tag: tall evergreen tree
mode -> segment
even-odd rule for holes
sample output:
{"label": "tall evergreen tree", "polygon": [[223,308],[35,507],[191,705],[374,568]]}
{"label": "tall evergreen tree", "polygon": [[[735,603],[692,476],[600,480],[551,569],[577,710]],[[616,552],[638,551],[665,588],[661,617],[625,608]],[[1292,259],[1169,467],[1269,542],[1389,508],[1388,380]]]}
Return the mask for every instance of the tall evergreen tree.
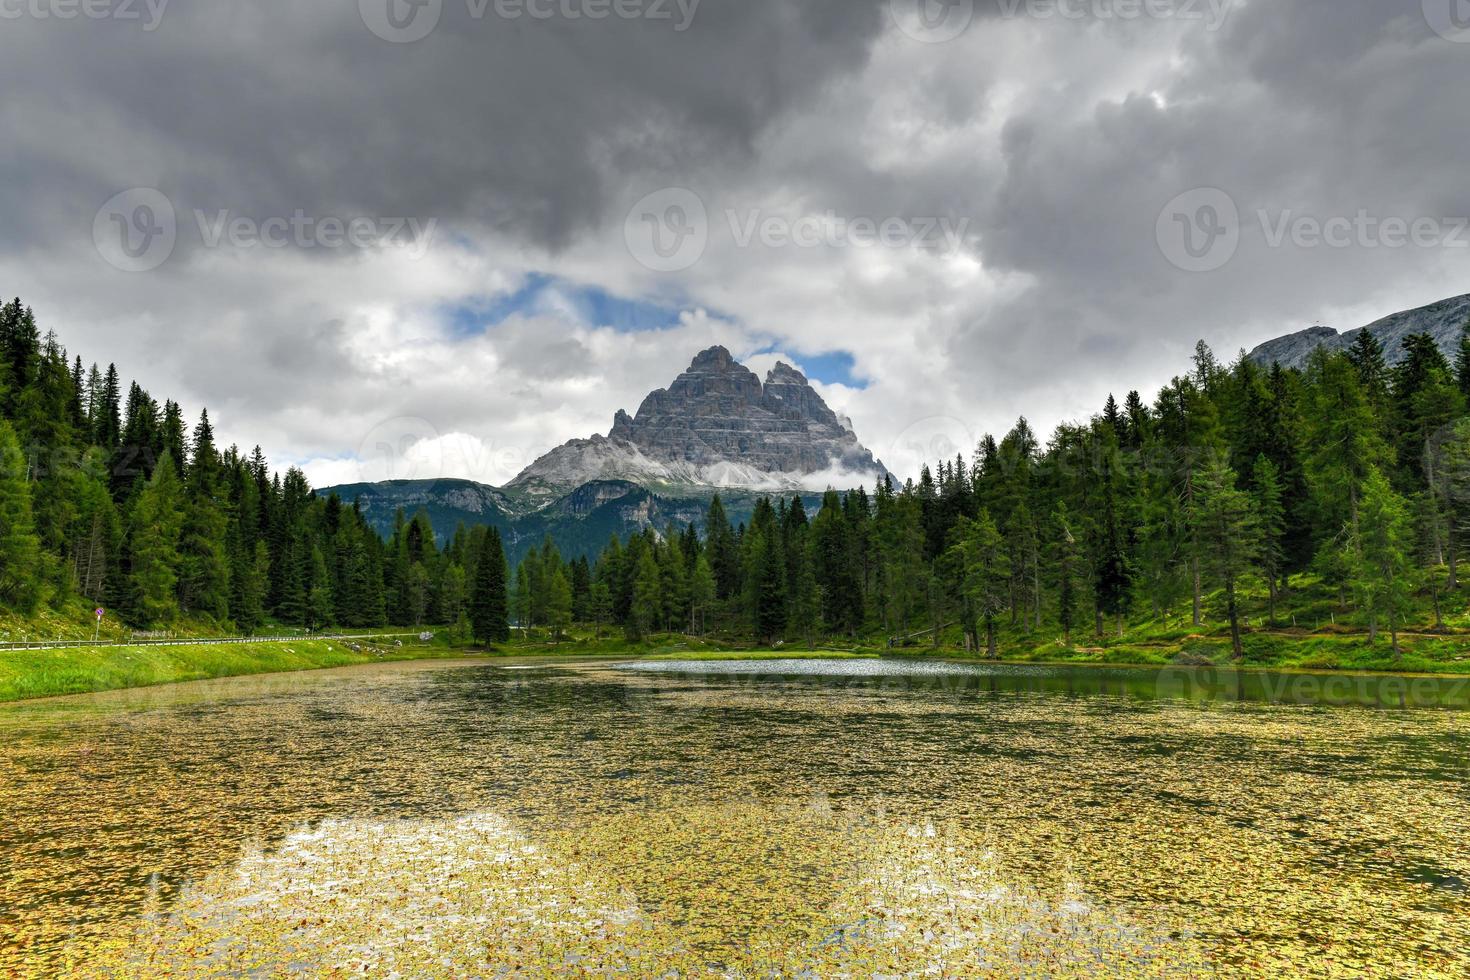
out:
{"label": "tall evergreen tree", "polygon": [[470,618],[476,640],[483,644],[505,643],[510,640],[509,603],[507,591],[507,564],[502,540],[498,529],[491,527],[486,535],[477,562],[474,582],[470,602]]}
{"label": "tall evergreen tree", "polygon": [[132,561],[131,581],[135,608],[140,621],[149,625],[169,625],[176,619],[179,609],[176,590],[180,560],[179,541],[183,523],[183,495],[171,457],[166,453],[156,466],[152,477],[135,502],[130,525],[130,542]]}
{"label": "tall evergreen tree", "polygon": [[41,552],[32,514],[30,490],[27,479],[27,462],[10,424],[0,418],[0,602],[24,612],[31,612],[42,598],[40,587]]}
{"label": "tall evergreen tree", "polygon": [[1253,569],[1259,552],[1259,525],[1251,498],[1236,488],[1237,474],[1218,456],[1204,467],[1200,475],[1200,526],[1209,568],[1224,592],[1230,631],[1233,658],[1238,661],[1245,658],[1240,620],[1239,586],[1242,578]]}

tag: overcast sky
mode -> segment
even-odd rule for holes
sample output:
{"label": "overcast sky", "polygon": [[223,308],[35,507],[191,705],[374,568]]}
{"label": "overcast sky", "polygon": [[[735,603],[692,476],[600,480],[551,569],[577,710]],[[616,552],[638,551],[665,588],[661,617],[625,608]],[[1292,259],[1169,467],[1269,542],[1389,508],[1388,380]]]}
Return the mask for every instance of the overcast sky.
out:
{"label": "overcast sky", "polygon": [[720,342],[761,372],[782,357],[805,369],[872,450],[900,475],[1027,415],[1040,430],[1096,412],[1109,391],[1155,393],[1203,337],[1222,355],[1319,322],[1343,329],[1468,290],[1470,186],[1470,35],[1452,15],[1464,0],[640,0],[174,0],[0,0],[0,291],[23,296],[69,348],[214,418],[223,438],[305,467],[317,486],[361,478],[463,476],[501,484],[554,444],[610,429],[614,413],[669,382],[700,349]]}

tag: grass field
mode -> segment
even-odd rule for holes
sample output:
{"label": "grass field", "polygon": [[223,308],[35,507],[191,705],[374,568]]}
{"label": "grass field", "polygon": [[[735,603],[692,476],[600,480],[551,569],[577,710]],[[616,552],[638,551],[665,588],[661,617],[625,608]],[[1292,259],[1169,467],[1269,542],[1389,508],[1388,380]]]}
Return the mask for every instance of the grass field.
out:
{"label": "grass field", "polygon": [[0,702],[139,687],[204,679],[340,667],[379,662],[460,656],[464,653],[441,646],[404,645],[320,640],[305,640],[274,643],[224,645],[204,642],[195,645],[51,650],[0,650]]}

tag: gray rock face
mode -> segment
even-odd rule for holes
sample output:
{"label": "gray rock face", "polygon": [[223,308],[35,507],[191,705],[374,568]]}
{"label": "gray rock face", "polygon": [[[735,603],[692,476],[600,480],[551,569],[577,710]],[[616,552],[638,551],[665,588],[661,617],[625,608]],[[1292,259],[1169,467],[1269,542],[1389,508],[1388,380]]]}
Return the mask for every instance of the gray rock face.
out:
{"label": "gray rock face", "polygon": [[1312,353],[1320,347],[1333,352],[1351,348],[1359,332],[1370,331],[1384,348],[1386,359],[1391,366],[1404,357],[1404,342],[1407,337],[1420,333],[1429,333],[1452,363],[1457,355],[1463,329],[1470,318],[1470,294],[1448,299],[1417,309],[1394,314],[1367,326],[1343,333],[1329,327],[1317,326],[1267,342],[1248,354],[1251,360],[1264,366],[1278,363],[1287,368],[1304,368]]}
{"label": "gray rock face", "polygon": [[756,374],[738,363],[724,347],[714,347],[699,354],[669,388],[650,393],[634,417],[619,410],[609,436],[571,442],[540,459],[514,480],[509,488],[550,496],[564,489],[599,480],[625,480],[646,485],[676,484],[771,489],[802,486],[802,478],[834,471],[861,475],[867,482],[887,472],[850,429],[826,404],[801,373],[783,362],[769,372],[764,384]]}

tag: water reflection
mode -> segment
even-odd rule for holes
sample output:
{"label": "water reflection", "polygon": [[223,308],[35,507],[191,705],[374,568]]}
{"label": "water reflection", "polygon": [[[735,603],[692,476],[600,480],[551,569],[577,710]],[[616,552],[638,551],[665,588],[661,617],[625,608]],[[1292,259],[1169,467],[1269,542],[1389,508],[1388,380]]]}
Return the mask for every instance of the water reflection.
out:
{"label": "water reflection", "polygon": [[[830,669],[888,669],[882,661],[743,673],[728,663],[643,671],[593,663],[508,671],[494,665],[395,665],[291,677],[226,681],[0,708],[0,973],[50,975],[59,963],[131,928],[155,885],[165,905],[186,885],[235,869],[243,852],[270,854],[303,826],[325,820],[447,823],[494,812],[535,841],[585,841],[611,883],[638,891],[653,909],[679,901],[699,909],[715,931],[732,929],[716,893],[685,892],[679,881],[723,881],[762,819],[720,825],[705,813],[778,814],[820,806],[886,826],[946,825],[994,854],[997,874],[1059,904],[1073,888],[1098,907],[1153,929],[1190,934],[1225,975],[1302,974],[1330,961],[1344,975],[1464,976],[1470,969],[1470,852],[1470,714],[1451,712],[1249,701],[1158,698],[1125,671],[968,669],[923,676],[830,675]],[[716,854],[677,829],[681,819],[731,845]],[[817,902],[836,899],[830,886],[805,884]]]}
{"label": "water reflection", "polygon": [[1207,702],[1237,701],[1284,704],[1410,708],[1470,708],[1470,676],[1401,675],[1264,671],[1223,667],[1168,666],[1159,668],[1082,665],[981,664],[937,660],[885,659],[826,660],[794,658],[762,661],[641,661],[620,665],[623,670],[691,676],[709,684],[736,677],[740,683],[768,684],[811,677],[830,687],[859,686],[908,693],[981,691],[1094,695]]}

